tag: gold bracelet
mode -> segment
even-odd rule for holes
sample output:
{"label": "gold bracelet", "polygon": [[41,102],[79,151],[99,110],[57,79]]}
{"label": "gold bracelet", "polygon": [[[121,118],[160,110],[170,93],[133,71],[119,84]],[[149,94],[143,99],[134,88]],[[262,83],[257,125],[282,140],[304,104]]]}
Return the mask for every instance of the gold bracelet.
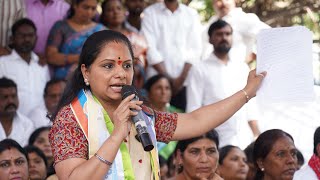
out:
{"label": "gold bracelet", "polygon": [[250,99],[249,95],[248,94],[245,90],[242,89],[241,91],[243,92],[246,98],[246,102],[247,104]]}
{"label": "gold bracelet", "polygon": [[112,162],[109,161],[100,156],[96,153],[93,155],[97,158],[99,158],[97,159],[104,163],[110,166],[112,165]]}

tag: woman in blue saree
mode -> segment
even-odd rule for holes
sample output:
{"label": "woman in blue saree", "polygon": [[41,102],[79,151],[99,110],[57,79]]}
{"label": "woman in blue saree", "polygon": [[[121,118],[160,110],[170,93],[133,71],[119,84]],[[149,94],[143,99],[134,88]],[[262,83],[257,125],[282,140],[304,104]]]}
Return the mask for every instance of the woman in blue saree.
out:
{"label": "woman in blue saree", "polygon": [[46,52],[48,59],[48,63],[53,66],[53,77],[57,78],[64,79],[72,72],[75,66],[78,62],[80,53],[83,45],[86,39],[92,34],[106,28],[101,24],[97,23],[92,20],[96,13],[96,8],[98,3],[97,0],[76,0],[72,2],[67,19],[61,21],[57,21],[52,28],[49,35]]}

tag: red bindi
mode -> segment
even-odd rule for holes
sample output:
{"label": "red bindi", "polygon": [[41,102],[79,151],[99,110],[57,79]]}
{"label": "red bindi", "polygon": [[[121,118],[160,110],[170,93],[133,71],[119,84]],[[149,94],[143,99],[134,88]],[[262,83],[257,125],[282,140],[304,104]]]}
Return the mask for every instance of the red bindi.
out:
{"label": "red bindi", "polygon": [[118,62],[118,65],[121,65],[122,63],[122,61],[120,59]]}

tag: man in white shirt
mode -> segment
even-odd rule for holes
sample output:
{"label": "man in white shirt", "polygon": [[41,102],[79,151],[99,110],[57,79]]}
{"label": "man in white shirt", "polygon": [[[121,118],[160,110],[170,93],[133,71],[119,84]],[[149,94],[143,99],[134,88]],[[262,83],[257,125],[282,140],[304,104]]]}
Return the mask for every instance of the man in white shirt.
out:
{"label": "man in white shirt", "polygon": [[19,104],[19,100],[17,94],[17,86],[14,81],[6,78],[0,78],[0,141],[7,138],[13,139],[17,141],[21,146],[27,145],[29,137],[34,130],[33,123],[26,117],[18,112],[17,111]]}
{"label": "man in white shirt", "polygon": [[[178,0],[164,0],[164,2],[158,2],[146,8],[143,13],[142,26],[141,30],[148,43],[147,59],[149,66],[147,69],[147,76],[151,77],[156,74],[164,74],[173,80],[173,89],[175,96],[173,96],[171,104],[181,109],[185,109],[185,94],[183,84],[190,68],[191,68],[192,64],[199,63],[201,51],[201,26],[199,17],[197,11],[183,4],[178,2]],[[179,99],[181,104],[174,103],[179,95],[184,98]]]}
{"label": "man in white shirt", "polygon": [[225,20],[227,22],[232,26],[233,30],[233,46],[229,53],[231,57],[237,60],[250,62],[248,61],[252,60],[251,56],[254,52],[255,38],[258,33],[261,29],[270,28],[268,25],[261,21],[255,14],[251,13],[246,13],[240,8],[236,7],[235,0],[212,0],[214,10],[216,14],[210,18],[202,34],[203,44],[204,47],[202,53],[202,59],[205,59],[212,51],[212,46],[208,42],[207,32],[210,25],[219,19]]}
{"label": "man in white shirt", "polygon": [[35,128],[37,128],[51,125],[50,121],[47,115],[52,115],[56,109],[58,104],[60,100],[66,84],[65,80],[57,79],[53,79],[49,81],[46,84],[44,91],[44,100],[45,104],[42,104],[38,106],[30,112],[28,116],[30,119],[34,124]]}
{"label": "man in white shirt", "polygon": [[[232,46],[232,28],[228,23],[222,20],[218,20],[209,27],[208,35],[209,35],[210,42],[214,47],[214,52],[205,60],[200,63],[196,66],[193,66],[188,76],[187,83],[187,112],[192,111],[202,106],[217,102],[235,93],[240,89],[245,87],[247,77],[249,73],[249,67],[242,61],[235,60],[229,57],[229,51]],[[233,145],[238,146],[241,148],[245,148],[253,139],[248,123],[250,123],[254,118],[249,116],[248,109],[249,111],[248,105],[254,100],[251,100],[247,105],[242,108],[226,122],[216,128],[216,129],[219,134],[220,147],[227,145]],[[260,132],[254,132],[256,137]],[[253,110],[250,105],[250,111],[254,111]],[[254,130],[258,131],[256,126]]]}
{"label": "man in white shirt", "polygon": [[34,49],[36,40],[36,28],[34,24],[31,20],[25,18],[17,21],[12,27],[12,38],[11,36],[12,44],[14,49],[10,55],[2,56],[0,58],[0,77],[6,76],[12,80],[17,83],[18,93],[20,103],[19,108],[19,112],[25,115],[29,115],[30,111],[43,102],[43,91],[46,83],[49,79],[49,71],[47,66],[41,66],[38,64],[39,60],[38,56],[32,51]]}
{"label": "man in white shirt", "polygon": [[320,127],[318,127],[315,132],[314,135],[314,151],[313,149],[314,154],[313,155],[309,161],[307,165],[302,168],[295,173],[294,176],[293,180],[319,180],[320,178]]}

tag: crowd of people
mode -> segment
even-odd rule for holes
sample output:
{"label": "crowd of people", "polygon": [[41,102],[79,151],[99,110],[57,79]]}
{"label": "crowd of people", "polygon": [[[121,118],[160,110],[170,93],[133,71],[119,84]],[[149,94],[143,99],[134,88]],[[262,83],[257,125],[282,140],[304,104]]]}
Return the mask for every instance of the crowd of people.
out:
{"label": "crowd of people", "polygon": [[[316,102],[298,106],[258,104],[253,98],[268,72],[258,72],[249,69],[256,56],[255,39],[260,29],[271,28],[254,14],[246,13],[232,0],[211,0],[215,13],[203,26],[196,10],[177,0],[148,1],[144,0],[71,0],[0,0],[0,44],[0,180],[16,178],[33,180],[58,179],[102,179],[185,180],[189,179],[262,180],[320,179],[320,88],[315,86],[317,97]],[[143,122],[155,147],[149,152],[142,149],[140,136],[130,118],[141,111],[144,116]],[[124,85],[134,85],[137,94],[122,99],[121,90]]]}

